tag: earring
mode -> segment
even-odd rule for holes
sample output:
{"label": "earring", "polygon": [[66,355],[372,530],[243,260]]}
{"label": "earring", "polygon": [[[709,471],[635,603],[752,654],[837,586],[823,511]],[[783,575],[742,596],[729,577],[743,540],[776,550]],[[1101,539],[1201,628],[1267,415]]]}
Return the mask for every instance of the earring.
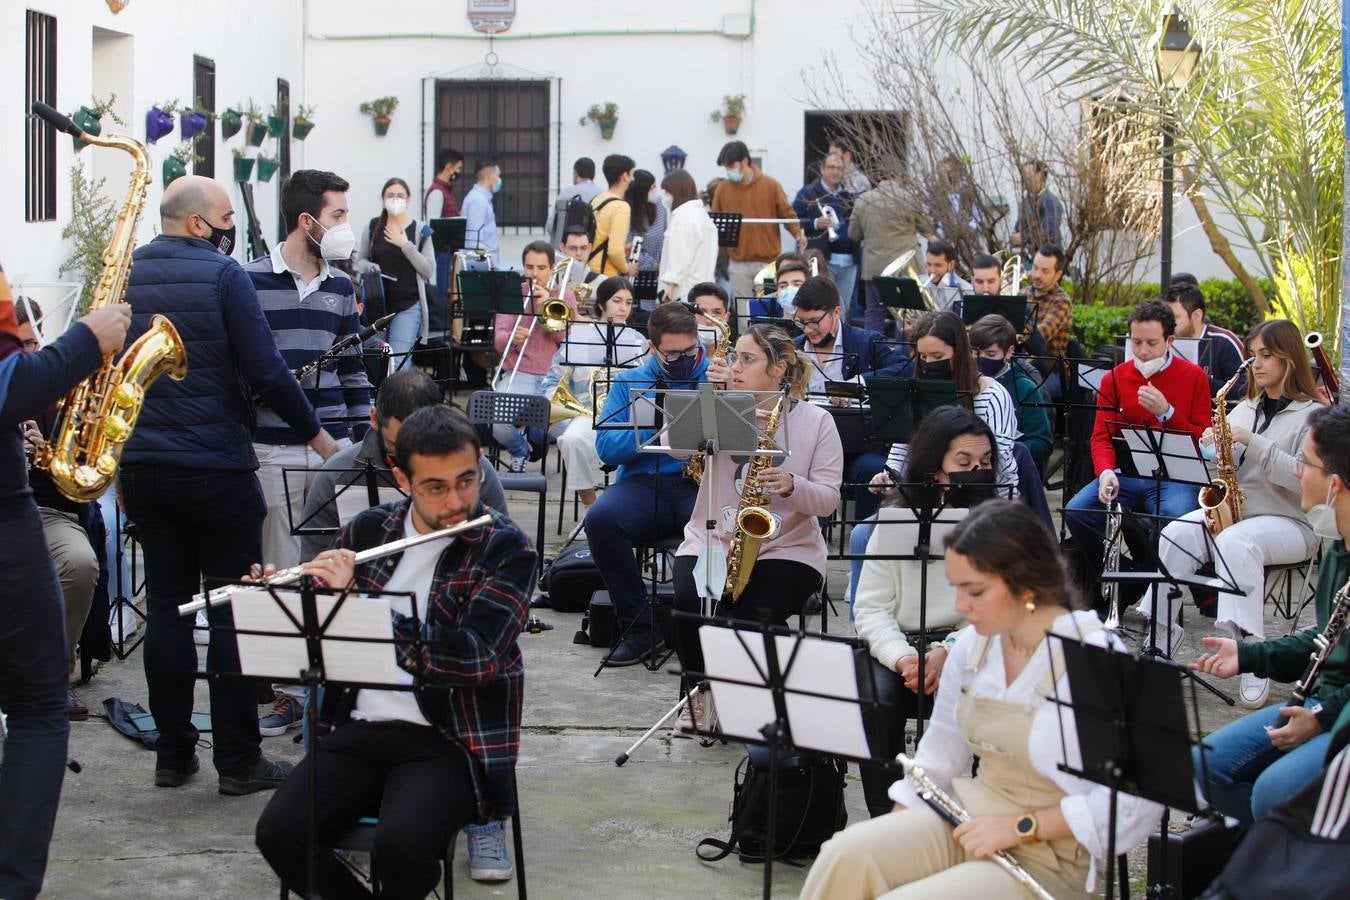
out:
{"label": "earring", "polygon": [[1034,599],[1029,599],[1025,602],[1024,607],[1027,613],[1030,614],[1034,613],[1036,609],[1036,605]]}

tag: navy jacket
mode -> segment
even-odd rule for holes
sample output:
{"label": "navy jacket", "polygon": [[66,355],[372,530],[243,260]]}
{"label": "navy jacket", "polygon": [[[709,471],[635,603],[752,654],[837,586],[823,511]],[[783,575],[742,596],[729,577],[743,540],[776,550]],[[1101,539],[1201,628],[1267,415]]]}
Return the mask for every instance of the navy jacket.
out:
{"label": "navy jacket", "polygon": [[163,314],[173,323],[185,343],[189,372],[182,382],[163,375],[149,390],[139,420],[122,456],[125,464],[213,470],[254,470],[259,466],[251,444],[256,421],[254,394],[260,397],[308,442],[320,431],[317,416],[279,352],[252,283],[240,264],[200,238],[162,235],[135,250],[126,298],[134,314],[127,344],[146,331],[154,314]]}
{"label": "navy jacket", "polygon": [[[792,203],[808,238],[808,246],[817,249],[826,254],[853,254],[854,244],[847,232],[855,197],[840,186],[838,191],[832,192],[818,179],[800,188]],[[828,229],[817,229],[814,222],[822,215],[816,202],[822,202],[833,209],[840,221],[836,229],[836,239],[831,242],[828,237]]]}
{"label": "navy jacket", "polygon": [[[882,333],[852,326],[841,320],[837,351],[843,354],[843,377],[848,381],[860,375],[864,378],[875,376],[886,377],[912,376],[912,363],[904,344],[889,343]],[[804,347],[806,338],[804,334],[795,338],[796,347]]]}

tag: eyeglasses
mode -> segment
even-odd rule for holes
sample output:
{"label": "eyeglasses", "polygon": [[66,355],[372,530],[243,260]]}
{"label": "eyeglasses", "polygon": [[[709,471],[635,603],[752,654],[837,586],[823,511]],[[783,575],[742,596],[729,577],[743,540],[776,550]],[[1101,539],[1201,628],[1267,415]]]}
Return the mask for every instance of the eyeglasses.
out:
{"label": "eyeglasses", "polygon": [[1302,449],[1294,456],[1294,473],[1296,477],[1301,477],[1304,468],[1309,466],[1317,469],[1326,474],[1331,474],[1325,466],[1309,461]]}
{"label": "eyeglasses", "polygon": [[452,484],[440,480],[413,485],[413,492],[425,499],[433,501],[444,500],[452,489],[458,495],[462,496],[477,487],[479,480],[477,474],[464,476]]}
{"label": "eyeglasses", "polygon": [[800,327],[804,329],[816,329],[820,327],[823,321],[829,317],[831,313],[826,312],[812,319],[808,319],[798,316],[793,316],[793,321]]}
{"label": "eyeglasses", "polygon": [[729,350],[726,355],[725,359],[726,365],[733,367],[739,365],[743,367],[747,367],[752,366],[762,359],[754,354],[740,352],[733,350]]}
{"label": "eyeglasses", "polygon": [[698,343],[686,349],[673,351],[656,351],[660,359],[667,363],[674,363],[686,358],[695,358],[701,351],[701,347]]}

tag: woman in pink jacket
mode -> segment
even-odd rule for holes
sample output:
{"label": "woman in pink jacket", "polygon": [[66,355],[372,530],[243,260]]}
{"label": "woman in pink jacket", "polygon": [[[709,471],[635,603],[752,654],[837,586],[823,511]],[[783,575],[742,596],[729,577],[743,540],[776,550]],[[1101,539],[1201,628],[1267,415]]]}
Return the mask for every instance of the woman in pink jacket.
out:
{"label": "woman in pink jacket", "polygon": [[[811,366],[784,330],[775,326],[754,325],[740,338],[727,358],[730,391],[787,392],[776,435],[780,446],[786,433],[788,457],[774,460],[759,475],[759,485],[770,495],[769,510],[778,520],[777,534],[764,542],[745,590],[733,605],[728,595],[716,605],[716,615],[759,622],[761,610],[767,610],[773,623],[784,625],[820,587],[825,576],[827,549],[818,518],[829,515],[838,507],[843,471],[843,448],[832,416],[823,408],[805,401]],[[723,557],[728,554],[736,531],[736,515],[750,458],[719,454],[710,473],[706,472],[674,563],[675,609],[697,613],[702,607],[699,586],[706,580],[705,529],[709,490],[716,523],[712,564],[714,593],[726,568]],[[685,673],[701,673],[704,667],[695,624],[680,621],[675,628],[677,650]],[[782,397],[766,393],[757,405],[758,425],[764,428],[775,403]],[[683,716],[681,726],[703,725],[701,692],[692,704],[692,721]]]}

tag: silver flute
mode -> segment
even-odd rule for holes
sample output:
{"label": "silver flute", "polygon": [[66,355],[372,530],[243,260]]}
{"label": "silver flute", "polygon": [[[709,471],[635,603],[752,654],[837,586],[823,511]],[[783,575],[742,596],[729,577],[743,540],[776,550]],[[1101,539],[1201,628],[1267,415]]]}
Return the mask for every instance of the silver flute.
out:
{"label": "silver flute", "polygon": [[[302,575],[302,565],[275,572],[270,576],[251,583],[226,585],[206,593],[198,593],[190,602],[178,606],[180,616],[194,615],[198,611],[230,601],[235,592],[269,586],[281,586],[293,584],[299,581]],[[412,547],[432,541],[455,536],[466,531],[487,525],[491,522],[491,515],[485,514],[476,518],[439,530],[387,543],[356,553],[354,563],[358,565],[401,552]]]}
{"label": "silver flute", "polygon": [[[895,757],[906,772],[907,776],[921,799],[940,816],[954,827],[961,825],[970,820],[970,816],[955,798],[947,793],[927,776],[923,769],[902,752]],[[1039,900],[1054,900],[1053,896],[1007,851],[998,851],[990,858],[1011,875]]]}

